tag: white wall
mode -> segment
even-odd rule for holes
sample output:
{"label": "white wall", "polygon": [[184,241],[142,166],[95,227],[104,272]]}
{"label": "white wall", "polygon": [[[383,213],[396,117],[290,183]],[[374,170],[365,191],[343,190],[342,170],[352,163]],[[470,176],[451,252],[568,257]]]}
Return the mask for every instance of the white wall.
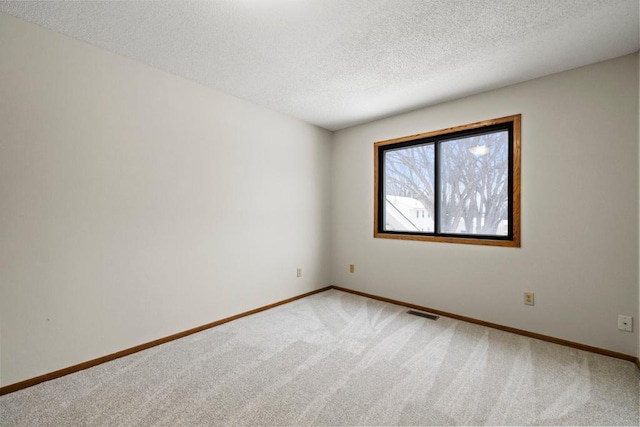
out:
{"label": "white wall", "polygon": [[[638,353],[638,334],[617,331],[617,314],[638,315],[638,58],[635,54],[340,131],[334,134],[333,166],[333,241],[332,246],[333,284],[500,324],[633,355]],[[373,142],[444,128],[522,113],[522,249],[373,238]],[[524,291],[535,292],[536,306],[523,305]],[[348,263],[356,263],[356,273],[349,274]]]}
{"label": "white wall", "polygon": [[[328,250],[331,133],[0,13],[0,288],[1,360],[0,385],[8,385],[329,285]],[[296,267],[303,267],[303,277],[296,278]]]}

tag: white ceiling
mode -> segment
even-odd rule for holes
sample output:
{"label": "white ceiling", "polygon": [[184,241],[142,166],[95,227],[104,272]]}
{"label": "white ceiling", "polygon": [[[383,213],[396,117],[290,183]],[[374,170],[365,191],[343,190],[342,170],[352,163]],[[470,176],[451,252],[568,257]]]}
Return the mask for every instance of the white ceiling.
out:
{"label": "white ceiling", "polygon": [[155,1],[151,2],[75,1],[0,2],[1,11],[144,63],[330,130],[335,130],[433,104],[635,52],[640,48],[639,0],[209,0],[205,1]]}

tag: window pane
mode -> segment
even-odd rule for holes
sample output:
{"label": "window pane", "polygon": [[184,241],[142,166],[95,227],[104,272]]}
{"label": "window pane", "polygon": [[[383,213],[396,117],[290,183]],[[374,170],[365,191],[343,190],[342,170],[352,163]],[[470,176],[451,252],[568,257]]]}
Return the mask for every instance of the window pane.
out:
{"label": "window pane", "polygon": [[425,144],[402,149],[389,150],[384,152],[384,231],[434,232],[434,144]]}
{"label": "window pane", "polygon": [[440,232],[445,233],[508,236],[509,165],[508,146],[508,131],[501,131],[492,133],[442,142],[440,146],[440,214],[439,218]]}

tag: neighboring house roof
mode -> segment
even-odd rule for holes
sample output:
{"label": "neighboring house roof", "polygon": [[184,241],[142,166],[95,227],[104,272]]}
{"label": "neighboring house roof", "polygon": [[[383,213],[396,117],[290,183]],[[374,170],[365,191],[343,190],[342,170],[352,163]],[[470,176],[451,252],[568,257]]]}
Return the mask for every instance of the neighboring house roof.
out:
{"label": "neighboring house roof", "polygon": [[427,231],[431,224],[431,230],[433,221],[426,212],[422,215],[416,218],[416,211],[427,211],[422,203],[415,199],[407,197],[387,195],[386,198],[385,221],[385,230],[416,231]]}

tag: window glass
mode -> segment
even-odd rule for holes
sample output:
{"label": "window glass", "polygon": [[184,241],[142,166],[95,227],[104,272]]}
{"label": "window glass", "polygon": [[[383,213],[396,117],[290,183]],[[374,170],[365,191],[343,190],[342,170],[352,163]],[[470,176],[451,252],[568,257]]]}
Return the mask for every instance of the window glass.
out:
{"label": "window glass", "polygon": [[440,157],[439,180],[440,186],[439,199],[440,203],[439,228],[442,233],[494,235],[506,236],[508,234],[509,180],[508,131],[499,131],[481,135],[445,141],[440,144]]}

